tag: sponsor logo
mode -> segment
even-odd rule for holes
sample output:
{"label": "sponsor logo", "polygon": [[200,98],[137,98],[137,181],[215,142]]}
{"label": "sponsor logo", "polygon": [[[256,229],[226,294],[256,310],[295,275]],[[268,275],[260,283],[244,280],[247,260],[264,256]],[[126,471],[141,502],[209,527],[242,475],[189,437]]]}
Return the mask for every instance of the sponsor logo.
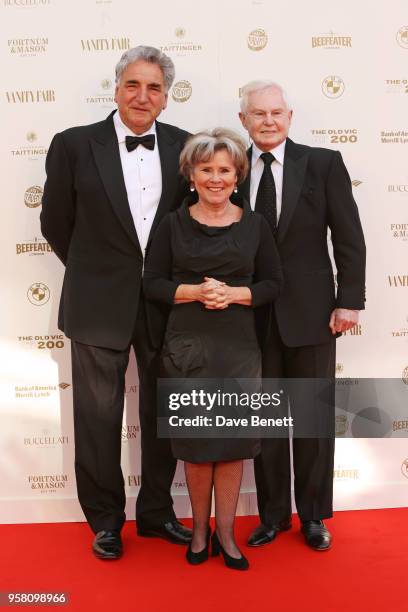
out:
{"label": "sponsor logo", "polygon": [[388,275],[387,277],[389,286],[392,287],[408,287],[408,275]]}
{"label": "sponsor logo", "polygon": [[402,130],[383,130],[380,134],[380,139],[381,143],[386,144],[404,144],[408,143],[408,131]]}
{"label": "sponsor logo", "polygon": [[408,385],[408,366],[406,367],[405,367],[402,373],[402,380],[404,383],[404,384]]}
{"label": "sponsor logo", "polygon": [[9,91],[5,92],[6,98],[8,103],[17,104],[45,103],[55,102],[55,90],[51,89],[38,89],[36,90],[23,90]]}
{"label": "sponsor logo", "polygon": [[93,92],[85,98],[86,104],[98,104],[104,107],[111,109],[115,105],[114,97],[113,82],[108,78],[103,78]]}
{"label": "sponsor logo", "polygon": [[323,145],[332,144],[355,144],[358,140],[358,130],[355,128],[335,128],[325,129],[317,128],[311,130],[312,137],[315,144]]}
{"label": "sponsor logo", "polygon": [[408,49],[408,26],[404,26],[399,29],[396,35],[396,39],[398,43],[402,48],[407,49]]}
{"label": "sponsor logo", "polygon": [[81,39],[80,43],[82,51],[86,52],[121,51],[129,50],[131,46],[130,42],[130,38],[124,36],[122,37],[103,38],[87,39]]}
{"label": "sponsor logo", "polygon": [[408,420],[400,420],[398,421],[393,421],[393,423],[392,427],[393,431],[408,430]]}
{"label": "sponsor logo", "polygon": [[37,255],[42,255],[53,252],[52,247],[42,238],[37,238],[37,237],[32,240],[27,241],[23,243],[16,243],[16,254],[18,255],[22,254]]}
{"label": "sponsor logo", "polygon": [[386,89],[386,93],[397,93],[395,94],[404,93],[408,93],[408,79],[386,79],[385,82]]}
{"label": "sponsor logo", "polygon": [[334,480],[339,481],[357,480],[360,479],[360,473],[359,469],[347,467],[340,465],[334,469]]}
{"label": "sponsor logo", "polygon": [[265,30],[261,28],[256,28],[249,33],[247,39],[247,44],[249,49],[253,51],[261,51],[267,46],[268,42],[268,36]]}
{"label": "sponsor logo", "polygon": [[352,40],[351,36],[348,36],[334,33],[333,31],[328,33],[323,33],[316,36],[313,36],[311,40],[312,48],[337,49],[346,47],[351,48],[352,46]]}
{"label": "sponsor logo", "polygon": [[139,474],[137,475],[128,475],[127,479],[127,483],[128,487],[140,487],[141,485],[141,475]]}
{"label": "sponsor logo", "polygon": [[181,80],[174,84],[172,90],[172,97],[175,102],[181,103],[185,102],[189,100],[192,94],[192,86],[190,82],[186,80]]}
{"label": "sponsor logo", "polygon": [[353,186],[357,188],[358,187],[363,183],[363,181],[356,179],[355,179],[351,181]]}
{"label": "sponsor logo", "polygon": [[347,431],[348,427],[348,420],[346,416],[344,415],[337,415],[335,418],[335,433],[336,437],[344,436]]}
{"label": "sponsor logo", "polygon": [[27,297],[30,303],[36,306],[42,306],[46,304],[49,300],[50,296],[50,290],[45,284],[40,282],[41,283],[35,283],[31,285],[28,289],[27,293]]}
{"label": "sponsor logo", "polygon": [[403,475],[407,478],[408,478],[408,459],[405,459],[402,464],[401,467],[401,471]]}
{"label": "sponsor logo", "polygon": [[33,57],[46,52],[48,49],[48,38],[36,37],[37,38],[14,39],[8,39],[8,49],[10,54],[22,57]]}
{"label": "sponsor logo", "polygon": [[179,481],[181,482],[175,481],[174,481],[172,486],[176,489],[187,489],[187,485],[185,481]]}
{"label": "sponsor logo", "polygon": [[408,337],[408,328],[400,328],[402,329],[392,331],[391,333],[392,337]]}
{"label": "sponsor logo", "polygon": [[17,399],[24,399],[28,398],[33,399],[45,398],[50,397],[61,389],[64,391],[70,387],[69,383],[61,383],[57,385],[18,385],[14,387],[15,397]]}
{"label": "sponsor logo", "polygon": [[18,340],[24,348],[33,348],[43,350],[47,349],[51,350],[56,349],[60,349],[64,348],[65,342],[65,335],[58,333],[57,334],[47,335],[30,335],[18,336]]}
{"label": "sponsor logo", "polygon": [[161,51],[167,54],[170,53],[174,53],[179,56],[184,56],[190,53],[194,53],[202,51],[203,47],[201,44],[196,42],[185,40],[187,33],[186,28],[180,26],[175,29],[174,34],[177,40],[169,42],[160,46]]}
{"label": "sponsor logo", "polygon": [[126,387],[125,388],[125,395],[135,394],[139,392],[139,386],[137,385],[130,385]]}
{"label": "sponsor logo", "polygon": [[42,494],[47,493],[55,493],[57,489],[64,489],[68,482],[68,474],[42,474],[40,475],[29,475],[27,478],[30,489],[38,491]]}
{"label": "sponsor logo", "polygon": [[24,446],[31,447],[45,448],[56,447],[65,445],[69,444],[69,440],[68,436],[49,435],[49,431],[44,430],[42,434],[38,436],[24,437],[23,442]]}
{"label": "sponsor logo", "polygon": [[123,425],[122,428],[121,432],[121,436],[122,442],[126,442],[130,440],[136,439],[138,434],[140,430],[140,426],[138,425]]}
{"label": "sponsor logo", "polygon": [[341,363],[336,363],[335,371],[336,375],[339,375],[343,373],[344,369],[344,365]]}
{"label": "sponsor logo", "polygon": [[[38,146],[23,146],[15,148],[10,150],[12,156],[19,158],[29,158],[30,160],[34,160],[39,159],[40,156],[46,155],[48,151],[47,147],[36,145]],[[37,134],[33,131],[29,131],[26,135],[26,139],[28,143],[35,143],[38,139]]]}
{"label": "sponsor logo", "polygon": [[326,77],[322,82],[322,90],[325,96],[332,99],[336,99],[342,96],[345,89],[345,85],[343,79],[338,76],[332,75]]}
{"label": "sponsor logo", "polygon": [[408,184],[389,184],[387,187],[387,191],[391,193],[408,193]]}
{"label": "sponsor logo", "polygon": [[338,379],[337,379],[335,384],[339,386],[352,386],[356,385],[356,387],[359,383],[359,379],[345,378],[346,377]]}
{"label": "sponsor logo", "polygon": [[390,223],[390,228],[391,234],[394,239],[400,239],[404,241],[408,241],[408,223],[392,223],[391,225]]}
{"label": "sponsor logo", "polygon": [[[404,326],[392,331],[391,332],[392,337],[400,337],[398,338],[404,337],[408,337],[408,326],[406,327]],[[406,322],[408,323],[408,315],[406,318]]]}
{"label": "sponsor logo", "polygon": [[25,191],[24,196],[24,204],[29,208],[36,208],[42,204],[43,188],[35,185],[30,187]]}
{"label": "sponsor logo", "polygon": [[33,8],[38,7],[44,6],[48,6],[51,4],[51,0],[4,0],[4,6],[7,7]]}
{"label": "sponsor logo", "polygon": [[358,324],[344,332],[342,332],[342,335],[351,336],[361,336],[362,334],[362,329],[361,324]]}

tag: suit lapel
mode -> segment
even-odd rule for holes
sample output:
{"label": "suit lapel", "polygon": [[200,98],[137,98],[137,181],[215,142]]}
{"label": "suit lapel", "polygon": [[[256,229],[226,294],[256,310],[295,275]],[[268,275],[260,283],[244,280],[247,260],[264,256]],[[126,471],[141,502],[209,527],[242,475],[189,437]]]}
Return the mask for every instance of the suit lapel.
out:
{"label": "suit lapel", "polygon": [[247,175],[245,179],[238,189],[243,198],[250,204],[250,188],[251,174],[252,152],[252,147],[251,145],[247,151],[248,163],[249,165]]}
{"label": "suit lapel", "polygon": [[128,235],[141,252],[140,246],[129,205],[127,195],[123,174],[116,132],[113,123],[113,112],[103,124],[99,132],[90,142],[98,171],[108,197],[114,210]]}
{"label": "suit lapel", "polygon": [[308,159],[308,153],[289,139],[287,139],[285,149],[283,176],[282,201],[282,206],[281,213],[278,225],[277,242],[282,243],[297,205],[302,187],[304,182]]}
{"label": "suit lapel", "polygon": [[180,147],[179,143],[174,140],[164,126],[160,123],[156,121],[157,145],[158,143],[162,177],[162,191],[161,196],[149,236],[148,243],[150,241],[159,222],[164,215],[170,211],[178,183],[179,175],[179,161]]}

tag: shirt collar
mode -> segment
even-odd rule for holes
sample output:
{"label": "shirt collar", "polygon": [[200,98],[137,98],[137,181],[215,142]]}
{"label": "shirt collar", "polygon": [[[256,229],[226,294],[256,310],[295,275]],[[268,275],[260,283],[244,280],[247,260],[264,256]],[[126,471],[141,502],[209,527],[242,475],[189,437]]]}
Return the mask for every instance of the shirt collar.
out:
{"label": "shirt collar", "polygon": [[[276,161],[280,163],[283,167],[286,139],[270,151],[274,156]],[[252,148],[252,160],[251,164],[253,168],[254,167],[263,151],[258,148],[254,142]]]}
{"label": "shirt collar", "polygon": [[[137,136],[134,132],[124,124],[120,116],[119,111],[117,111],[113,116],[113,121],[119,144],[124,143],[126,136]],[[142,136],[149,134],[153,134],[156,135],[156,125],[155,120],[151,127],[147,131],[142,134],[137,135]]]}

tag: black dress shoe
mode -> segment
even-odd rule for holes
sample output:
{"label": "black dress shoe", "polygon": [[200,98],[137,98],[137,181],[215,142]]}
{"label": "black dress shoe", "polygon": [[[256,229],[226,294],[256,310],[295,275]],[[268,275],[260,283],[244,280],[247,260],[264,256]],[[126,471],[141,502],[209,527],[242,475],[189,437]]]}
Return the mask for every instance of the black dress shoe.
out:
{"label": "black dress shoe", "polygon": [[191,549],[191,542],[189,543],[186,554],[186,558],[188,562],[192,565],[198,565],[208,560],[209,554],[209,546],[211,535],[211,529],[209,526],[208,528],[205,548],[198,552],[193,552]]}
{"label": "black dress shoe", "polygon": [[123,550],[120,532],[116,530],[104,530],[97,533],[93,542],[92,549],[95,556],[100,559],[107,560],[111,560],[118,559],[122,556]]}
{"label": "black dress shoe", "polygon": [[269,543],[273,541],[276,537],[279,532],[289,530],[291,527],[291,520],[289,519],[268,527],[262,524],[261,524],[252,532],[247,542],[249,546],[258,547]]}
{"label": "black dress shoe", "polygon": [[307,521],[303,521],[302,524],[301,530],[305,538],[306,544],[315,550],[320,551],[328,550],[331,546],[332,541],[331,534],[325,526],[322,520],[311,520]]}
{"label": "black dress shoe", "polygon": [[244,571],[249,569],[249,563],[245,556],[241,554],[240,558],[231,557],[225,550],[222,546],[219,540],[218,536],[216,532],[214,532],[211,539],[212,549],[212,557],[218,556],[221,552],[226,566],[231,569]]}
{"label": "black dress shoe", "polygon": [[172,543],[181,544],[189,544],[192,538],[192,531],[177,521],[173,520],[164,524],[146,528],[137,526],[137,535],[144,537],[157,537],[162,538]]}

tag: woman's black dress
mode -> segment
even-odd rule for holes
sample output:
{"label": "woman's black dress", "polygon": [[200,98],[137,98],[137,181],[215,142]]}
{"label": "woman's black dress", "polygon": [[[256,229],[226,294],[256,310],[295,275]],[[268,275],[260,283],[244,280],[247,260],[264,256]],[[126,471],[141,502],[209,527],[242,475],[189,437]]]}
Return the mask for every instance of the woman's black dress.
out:
{"label": "woman's black dress", "polygon": [[[252,212],[248,204],[244,202],[241,220],[226,227],[212,227],[201,224],[190,216],[188,198],[180,208],[166,216],[157,228],[146,262],[144,277],[145,298],[173,305],[168,321],[162,353],[162,376],[174,378],[261,378],[261,355],[255,329],[253,308],[273,301],[278,295],[282,279],[279,259],[272,233],[263,216]],[[235,460],[255,457],[260,451],[259,441],[251,439],[188,439],[172,438],[172,449],[175,457],[194,463]],[[173,304],[175,292],[179,284],[201,284],[207,275],[233,286],[249,286],[252,294],[252,307],[233,304],[223,310],[208,310],[199,302]]]}

